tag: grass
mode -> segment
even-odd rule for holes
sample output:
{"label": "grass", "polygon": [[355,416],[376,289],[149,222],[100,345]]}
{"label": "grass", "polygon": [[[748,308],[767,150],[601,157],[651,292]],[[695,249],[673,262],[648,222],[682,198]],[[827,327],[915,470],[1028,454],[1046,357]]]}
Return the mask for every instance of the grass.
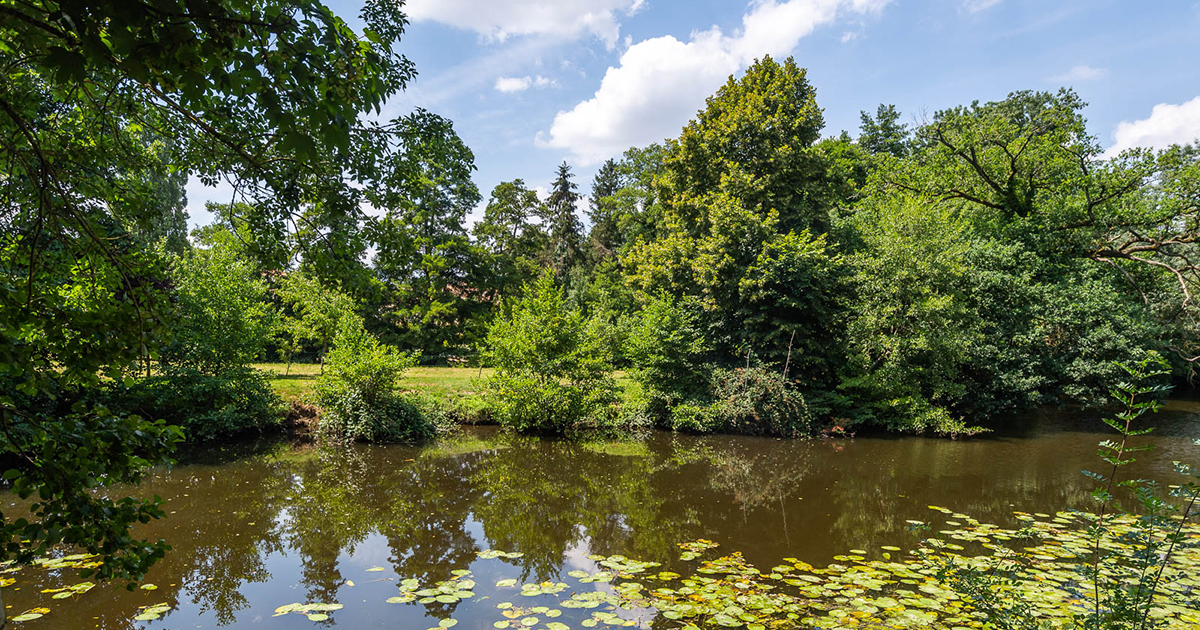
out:
{"label": "grass", "polygon": [[[478,391],[477,382],[480,377],[487,378],[493,370],[485,367],[482,371],[478,368],[444,367],[415,367],[408,370],[400,383],[401,388],[430,394],[440,398],[451,399],[467,397]],[[321,365],[293,363],[289,369],[283,363],[262,363],[252,366],[268,374],[271,386],[287,401],[302,400],[311,394],[321,371]]]}
{"label": "grass", "polygon": [[[400,388],[429,394],[448,401],[472,396],[479,391],[480,381],[490,376],[494,370],[490,368],[440,367],[415,367],[408,370],[400,383]],[[321,371],[321,365],[294,363],[289,367],[282,363],[259,363],[252,366],[268,374],[270,384],[285,401],[304,400],[311,394]],[[614,373],[619,389],[624,390],[629,384],[629,380],[623,371]]]}

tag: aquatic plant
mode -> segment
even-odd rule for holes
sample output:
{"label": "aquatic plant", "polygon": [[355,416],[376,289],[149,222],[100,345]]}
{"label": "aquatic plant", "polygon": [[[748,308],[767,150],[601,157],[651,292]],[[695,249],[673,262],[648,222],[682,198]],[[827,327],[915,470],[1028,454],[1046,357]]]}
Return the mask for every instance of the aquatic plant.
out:
{"label": "aquatic plant", "polygon": [[[1185,521],[1193,515],[1200,488],[1194,481],[1176,485],[1165,498],[1155,482],[1136,478],[1118,479],[1118,473],[1136,460],[1133,454],[1152,450],[1152,445],[1135,445],[1131,439],[1153,432],[1153,427],[1139,428],[1134,424],[1146,414],[1159,411],[1162,399],[1170,388],[1160,382],[1169,374],[1169,364],[1153,351],[1139,363],[1120,366],[1130,379],[1116,387],[1111,396],[1123,405],[1121,411],[1103,421],[1117,432],[1120,438],[1101,441],[1098,454],[1110,467],[1106,474],[1082,471],[1100,484],[1091,494],[1099,505],[1098,514],[1079,513],[1087,525],[1089,560],[1075,565],[1081,579],[1070,588],[1080,602],[1075,624],[1085,630],[1139,630],[1163,626],[1163,610],[1157,602],[1181,550],[1198,544],[1185,533]],[[983,566],[964,567],[952,559],[944,563],[939,574],[946,583],[976,603],[994,626],[1007,630],[1031,630],[1042,627],[1042,622],[1030,614],[1030,602],[1012,594],[1020,590],[1020,576],[1028,559],[1023,553]],[[1121,488],[1128,491],[1139,514],[1123,512],[1115,492]],[[1200,479],[1197,469],[1177,461],[1173,463],[1178,473]],[[1181,500],[1182,510],[1167,497]]]}

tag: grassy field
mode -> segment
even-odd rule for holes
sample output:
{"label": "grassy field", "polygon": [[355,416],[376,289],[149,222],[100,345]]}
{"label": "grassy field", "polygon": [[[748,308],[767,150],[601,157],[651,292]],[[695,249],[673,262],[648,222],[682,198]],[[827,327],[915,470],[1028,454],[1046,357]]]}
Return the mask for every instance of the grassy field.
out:
{"label": "grassy field", "polygon": [[[474,368],[442,367],[415,367],[407,371],[400,384],[403,389],[419,391],[450,399],[468,396],[478,391],[477,381],[480,377],[487,378],[493,370]],[[265,363],[252,366],[269,374],[271,384],[286,401],[303,399],[311,392],[321,371],[321,365],[293,363],[288,371],[286,364],[280,363]]]}
{"label": "grassy field", "polygon": [[[414,367],[407,371],[400,383],[401,388],[430,394],[450,400],[466,397],[478,392],[481,380],[488,378],[494,369],[447,367]],[[289,368],[283,363],[260,363],[252,366],[268,374],[272,386],[286,401],[303,400],[311,393],[321,372],[321,365],[293,363]],[[619,387],[624,388],[628,382],[623,371],[614,373]]]}

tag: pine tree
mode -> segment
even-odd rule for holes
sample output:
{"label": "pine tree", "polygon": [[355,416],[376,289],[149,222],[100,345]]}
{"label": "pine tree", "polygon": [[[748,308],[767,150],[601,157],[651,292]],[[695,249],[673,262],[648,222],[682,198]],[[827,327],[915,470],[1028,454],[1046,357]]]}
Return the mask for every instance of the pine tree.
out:
{"label": "pine tree", "polygon": [[592,223],[589,238],[588,252],[593,263],[598,262],[612,255],[619,245],[619,227],[617,223],[617,214],[612,197],[621,189],[621,179],[617,163],[612,158],[602,164],[593,181],[588,213]]}
{"label": "pine tree", "polygon": [[578,186],[572,180],[571,166],[564,161],[557,169],[557,176],[551,186],[551,191],[546,203],[546,214],[544,218],[550,233],[549,252],[553,267],[560,277],[568,270],[580,261],[583,236],[583,226],[575,211],[580,196],[576,191]]}

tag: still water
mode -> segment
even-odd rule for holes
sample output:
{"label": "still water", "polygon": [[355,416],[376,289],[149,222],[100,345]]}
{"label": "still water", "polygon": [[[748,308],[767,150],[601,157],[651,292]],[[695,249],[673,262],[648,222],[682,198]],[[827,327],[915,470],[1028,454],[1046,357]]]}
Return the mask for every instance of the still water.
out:
{"label": "still water", "polygon": [[[53,600],[41,590],[79,583],[74,572],[30,571],[3,592],[9,616],[41,605],[51,609],[43,618],[15,625],[32,628],[427,628],[453,616],[459,629],[492,628],[497,604],[514,597],[493,587],[497,580],[558,581],[572,570],[597,568],[590,555],[620,555],[678,566],[679,543],[707,537],[764,569],[789,555],[819,565],[852,548],[875,550],[886,544],[910,548],[920,536],[905,521],[928,518],[931,503],[1004,526],[1014,526],[1013,511],[1044,512],[1089,507],[1091,483],[1080,469],[1099,467],[1094,448],[1107,429],[1095,418],[1046,413],[1007,433],[956,441],[921,437],[861,436],[851,439],[784,440],[658,433],[641,442],[574,443],[512,436],[488,427],[474,428],[431,447],[367,446],[335,451],[288,445],[195,454],[187,462],[149,476],[139,492],[163,496],[170,517],[139,530],[141,536],[165,539],[174,547],[146,578],[156,590],[119,590],[103,585],[73,599]],[[1171,482],[1171,460],[1199,462],[1200,402],[1176,401],[1154,418],[1156,451],[1142,455],[1135,474]],[[388,604],[401,580],[414,577],[425,586],[450,578],[454,570],[470,570],[477,584],[474,602]],[[341,603],[344,607],[320,622],[295,614],[272,616],[278,606],[310,602]],[[133,621],[139,607],[165,602],[172,609],[157,621]],[[484,559],[476,554],[488,548],[522,554],[517,558]],[[624,615],[649,628],[646,610]]]}

